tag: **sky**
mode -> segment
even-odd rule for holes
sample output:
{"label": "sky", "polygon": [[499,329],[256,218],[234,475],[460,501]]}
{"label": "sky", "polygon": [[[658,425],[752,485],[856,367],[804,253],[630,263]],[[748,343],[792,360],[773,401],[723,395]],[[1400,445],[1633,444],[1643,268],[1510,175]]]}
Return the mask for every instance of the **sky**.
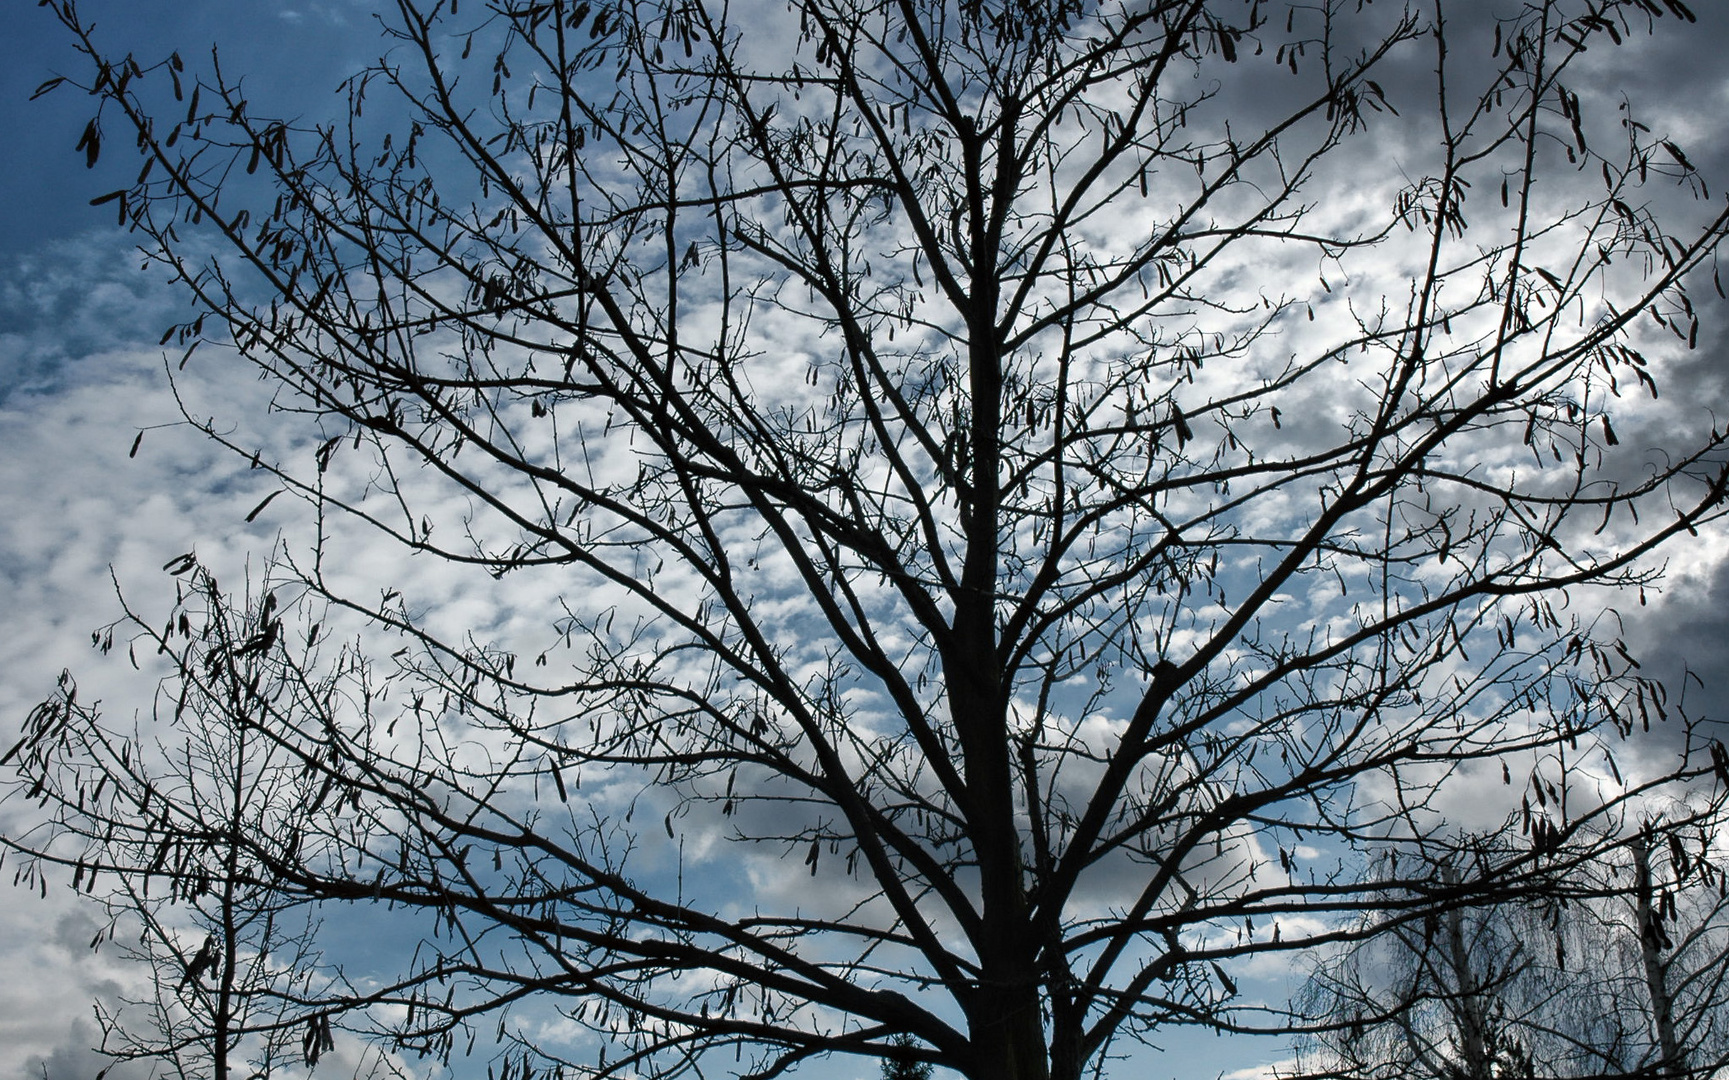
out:
{"label": "sky", "polygon": [[[31,705],[48,694],[62,669],[71,669],[117,712],[144,708],[150,688],[112,664],[93,668],[89,632],[117,617],[116,583],[144,608],[163,597],[162,564],[193,548],[235,580],[296,523],[282,513],[242,521],[267,491],[239,460],[200,440],[180,425],[156,339],[187,308],[156,272],[141,272],[129,238],[113,228],[111,208],[89,206],[134,160],[118,153],[89,171],[74,148],[85,118],[83,98],[63,92],[27,101],[38,84],[73,67],[59,25],[26,0],[13,0],[0,41],[0,138],[10,165],[0,171],[0,745],[8,746]],[[191,57],[219,41],[226,69],[245,72],[254,99],[282,102],[281,112],[314,115],[337,106],[332,91],[345,72],[376,54],[376,30],[365,0],[285,5],[242,0],[101,0],[82,7],[108,42],[133,42],[144,57],[177,48]],[[88,947],[98,916],[60,888],[41,900],[0,873],[0,1080],[85,1080],[99,1068],[89,1002],[136,984],[140,972]],[[1729,537],[1711,532],[1669,552],[1669,582],[1642,607],[1627,605],[1628,642],[1680,692],[1683,665],[1704,676],[1685,690],[1694,713],[1729,716]],[[1616,67],[1618,85],[1681,135],[1703,173],[1729,189],[1729,143],[1719,128],[1729,109],[1729,10],[1698,0],[1699,22]],[[1668,376],[1666,399],[1702,408],[1729,401],[1729,370],[1721,356],[1729,325],[1720,309],[1701,350],[1676,362]],[[217,415],[262,413],[270,391],[242,372],[212,367],[200,372],[193,405]],[[1177,1048],[1149,1074],[1215,1075],[1248,1065],[1205,1046]],[[449,586],[452,602],[483,613],[486,598]],[[338,1075],[347,1058],[324,1065],[322,1075]]]}
{"label": "sky", "polygon": [[[0,39],[0,130],[13,165],[0,171],[0,617],[0,740],[10,747],[29,708],[49,692],[61,670],[90,668],[90,631],[119,615],[115,580],[144,605],[161,602],[162,563],[190,549],[244,572],[249,551],[269,551],[277,526],[241,520],[259,497],[245,467],[172,426],[180,419],[163,377],[160,329],[185,304],[139,266],[132,241],[87,200],[118,184],[114,171],[137,168],[117,155],[90,171],[73,151],[85,119],[83,97],[64,93],[28,100],[42,81],[76,69],[62,30],[46,11],[20,0],[9,5]],[[91,1003],[140,986],[141,970],[89,945],[103,918],[94,907],[53,888],[46,899],[11,884],[12,864],[0,885],[0,1079],[89,1079],[107,1063],[90,1049],[99,1041]],[[349,68],[375,52],[375,25],[363,4],[335,3],[99,2],[81,9],[111,41],[137,42],[138,55],[207,55],[212,42],[257,91],[313,112],[336,100],[333,89]],[[103,695],[124,716],[148,705],[150,687],[125,681],[110,665]],[[217,397],[259,411],[268,397],[252,380],[228,378]],[[352,1046],[322,1063],[323,1076],[353,1072]],[[137,456],[128,458],[133,439],[150,428]]]}

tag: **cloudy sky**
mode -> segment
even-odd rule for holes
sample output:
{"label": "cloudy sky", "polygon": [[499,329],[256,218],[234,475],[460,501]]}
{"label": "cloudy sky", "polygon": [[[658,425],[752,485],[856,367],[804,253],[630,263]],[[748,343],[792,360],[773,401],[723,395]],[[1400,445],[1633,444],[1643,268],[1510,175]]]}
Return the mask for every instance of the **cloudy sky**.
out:
{"label": "cloudy sky", "polygon": [[[141,273],[128,237],[112,228],[111,208],[91,208],[88,199],[117,186],[134,161],[122,154],[88,172],[73,148],[86,117],[84,99],[65,92],[27,103],[35,86],[75,64],[56,22],[24,0],[13,0],[0,41],[0,130],[8,166],[0,172],[0,743],[7,745],[29,707],[48,693],[61,669],[92,673],[83,681],[117,713],[130,714],[148,694],[113,664],[94,667],[88,633],[116,616],[115,580],[146,608],[161,594],[161,564],[193,548],[226,571],[243,572],[250,553],[266,551],[289,522],[269,514],[242,521],[267,491],[245,465],[179,428],[156,340],[186,308],[155,274]],[[333,0],[294,7],[241,0],[106,0],[83,5],[105,41],[127,43],[147,57],[178,48],[190,57],[220,41],[225,68],[246,74],[253,99],[280,102],[280,113],[336,112],[332,89],[344,73],[376,54],[376,29],[364,0]],[[0,1080],[39,1076],[44,1065],[51,1080],[87,1079],[96,1069],[89,1001],[138,975],[88,947],[96,916],[60,890],[41,900],[0,874]],[[1729,189],[1729,134],[1717,129],[1729,113],[1729,9],[1699,0],[1700,24],[1629,51],[1615,67],[1619,86],[1674,130],[1716,189]],[[1705,688],[1688,688],[1693,711],[1726,716],[1729,688],[1709,677],[1729,668],[1729,562],[1719,557],[1726,538],[1711,533],[1670,553],[1670,583],[1643,608],[1629,606],[1629,641],[1678,684],[1683,663],[1706,675]],[[1707,323],[1702,349],[1672,367],[1664,393],[1678,403],[1729,403],[1729,376],[1720,347],[1729,328]],[[258,414],[270,392],[240,372],[202,371],[197,392],[213,413]],[[1153,1070],[1210,1075],[1244,1064],[1205,1046],[1179,1049]]]}
{"label": "cloudy sky", "polygon": [[[249,551],[268,551],[280,522],[242,520],[261,495],[246,468],[181,431],[156,340],[184,303],[139,269],[132,244],[89,199],[117,181],[103,167],[89,172],[72,148],[84,124],[84,100],[69,94],[27,101],[41,81],[76,69],[58,24],[32,3],[11,4],[0,40],[0,126],[13,166],[0,172],[0,621],[0,740],[10,746],[28,709],[50,691],[61,669],[90,669],[90,631],[118,615],[114,579],[147,606],[162,599],[160,566],[173,555],[193,550],[240,570]],[[12,863],[0,883],[0,1078],[91,1078],[106,1062],[93,1053],[92,999],[137,984],[141,972],[89,947],[99,923],[96,910],[58,889],[41,900],[35,891],[12,887]],[[364,7],[338,2],[303,6],[227,2],[90,4],[84,10],[111,42],[135,42],[140,55],[207,52],[213,41],[258,90],[313,111],[326,106],[343,71],[375,51],[375,27]],[[118,665],[108,665],[100,694],[123,717],[148,704],[148,687],[126,684]],[[216,399],[256,411],[264,404],[261,387],[247,379],[218,380]],[[147,436],[133,459],[127,454],[141,429]],[[323,1067],[336,1075],[347,1061],[332,1059]]]}

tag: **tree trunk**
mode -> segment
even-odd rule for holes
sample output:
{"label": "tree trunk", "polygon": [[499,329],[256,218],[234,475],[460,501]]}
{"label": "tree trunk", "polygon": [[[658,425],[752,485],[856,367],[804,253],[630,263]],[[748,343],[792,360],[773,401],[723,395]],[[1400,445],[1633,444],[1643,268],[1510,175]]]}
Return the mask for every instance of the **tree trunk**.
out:
{"label": "tree trunk", "polygon": [[1676,1033],[1673,1001],[1666,984],[1666,964],[1661,954],[1666,935],[1663,929],[1661,912],[1653,910],[1652,898],[1653,890],[1646,834],[1641,833],[1634,839],[1632,847],[1636,880],[1636,908],[1638,939],[1646,985],[1661,1055],[1658,1072],[1665,1077],[1683,1077],[1688,1071],[1684,1053]]}
{"label": "tree trunk", "polygon": [[[1459,1037],[1459,1069],[1465,1080],[1491,1080],[1494,1076],[1494,1055],[1488,1017],[1488,1004],[1478,985],[1479,980],[1472,964],[1471,951],[1465,939],[1463,912],[1454,907],[1444,917],[1447,938],[1448,960],[1455,981],[1453,1006]],[[1456,875],[1449,869],[1443,869],[1442,878],[1449,886],[1457,884]]]}
{"label": "tree trunk", "polygon": [[1050,1076],[1041,1015],[1041,1005],[1037,983],[1024,983],[981,987],[971,1024],[971,1033],[978,1067],[973,1076],[977,1080],[1049,1080]]}
{"label": "tree trunk", "polygon": [[[967,546],[954,618],[955,651],[947,685],[966,770],[969,824],[980,877],[982,936],[980,947],[981,984],[968,1018],[980,1080],[1049,1080],[1039,970],[1040,943],[1032,940],[1017,814],[1017,790],[1008,721],[1008,692],[1002,681],[997,636],[997,594],[1001,561],[1002,348],[997,327],[1000,282],[988,271],[997,265],[995,230],[991,222],[992,197],[983,174],[983,140],[974,127],[962,127],[961,144],[971,188],[968,193],[968,249],[975,272],[968,311],[971,489],[963,498]],[[1004,153],[1012,150],[1013,122],[1003,124]],[[998,161],[998,171],[1008,168],[1007,159]]]}

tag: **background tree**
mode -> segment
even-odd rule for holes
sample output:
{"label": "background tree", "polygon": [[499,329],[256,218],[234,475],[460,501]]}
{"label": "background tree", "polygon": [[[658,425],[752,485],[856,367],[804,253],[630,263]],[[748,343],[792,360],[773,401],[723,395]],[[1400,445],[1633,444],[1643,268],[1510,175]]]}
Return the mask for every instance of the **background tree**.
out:
{"label": "background tree", "polygon": [[[1639,830],[1628,848],[1559,880],[1545,893],[1455,909],[1403,924],[1365,925],[1366,935],[1318,967],[1303,998],[1308,1014],[1323,1030],[1302,1043],[1305,1070],[1351,1077],[1493,1078],[1498,1077],[1709,1077],[1729,1063],[1729,1033],[1723,1025],[1729,987],[1729,916],[1720,848],[1695,807],[1683,809],[1687,827]],[[1457,879],[1455,868],[1435,867],[1439,880]],[[1663,854],[1661,867],[1652,858],[1652,840]]]}
{"label": "background tree", "polygon": [[882,1080],[930,1080],[934,1070],[930,1064],[920,1061],[915,1055],[915,1045],[911,1037],[902,1036],[890,1040],[901,1052],[899,1056],[892,1056],[883,1062],[881,1069]]}
{"label": "background tree", "polygon": [[[1726,223],[1682,147],[1625,110],[1595,113],[1571,78],[1580,56],[1693,16],[1676,0],[1556,0],[1489,8],[1190,0],[1129,4],[827,0],[745,7],[672,0],[395,4],[386,57],[348,82],[348,116],[329,125],[274,118],[220,70],[104,53],[71,0],[49,0],[93,65],[83,154],[136,144],[138,179],[104,197],[198,309],[162,342],[257,367],[304,435],[301,450],[267,454],[225,419],[192,421],[279,482],[309,508],[316,536],[274,564],[265,587],[312,618],[370,622],[368,645],[324,676],[267,647],[274,685],[325,685],[248,720],[331,794],[327,856],[310,861],[277,832],[239,838],[290,896],[386,903],[424,916],[421,947],[319,1009],[447,1058],[474,1017],[557,998],[588,1042],[528,1041],[534,1063],[590,1075],[681,1074],[722,1053],[767,1076],[822,1054],[903,1055],[983,1078],[1077,1077],[1115,1044],[1181,1025],[1285,1032],[1292,1018],[1237,994],[1231,961],[1348,937],[1341,910],[1408,917],[1531,890],[1615,847],[1618,804],[1710,773],[1702,757],[1599,785],[1597,753],[1665,708],[1593,600],[1655,581],[1651,553],[1723,514],[1722,434],[1675,425],[1660,455],[1617,449],[1618,393],[1656,389],[1669,351],[1695,343],[1703,310],[1688,286],[1712,266]],[[1363,851],[1435,855],[1457,845],[1440,801],[1455,785],[1535,761],[1529,786],[1566,809],[1437,891],[1415,857],[1363,876]],[[473,625],[418,568],[432,560],[459,583],[489,572],[511,625]],[[349,561],[357,525],[419,557],[380,581]],[[1399,145],[1383,196],[1368,168]],[[169,687],[202,677],[183,651]]]}
{"label": "background tree", "polygon": [[181,677],[171,698],[158,697],[151,723],[130,731],[110,726],[64,674],[55,695],[32,711],[21,740],[5,754],[20,779],[7,793],[34,800],[41,812],[35,828],[2,840],[27,857],[18,874],[44,883],[50,864],[70,868],[72,887],[99,899],[108,921],[90,946],[116,948],[151,972],[145,994],[95,1006],[102,1051],[116,1063],[145,1062],[159,1075],[182,1077],[266,1076],[290,1061],[314,1064],[334,1046],[330,1015],[319,1003],[343,997],[318,951],[313,909],[304,896],[279,888],[280,868],[260,858],[259,841],[269,837],[290,858],[317,860],[335,816],[328,802],[332,785],[274,742],[260,721],[271,709],[322,689],[316,684],[285,685],[280,676],[297,669],[269,659],[286,645],[273,593],[233,603],[189,554],[169,564],[185,584],[165,630],[149,631],[135,616],[97,631],[92,640],[104,653],[114,647],[116,630],[130,633],[133,664],[141,643],[170,654]]}

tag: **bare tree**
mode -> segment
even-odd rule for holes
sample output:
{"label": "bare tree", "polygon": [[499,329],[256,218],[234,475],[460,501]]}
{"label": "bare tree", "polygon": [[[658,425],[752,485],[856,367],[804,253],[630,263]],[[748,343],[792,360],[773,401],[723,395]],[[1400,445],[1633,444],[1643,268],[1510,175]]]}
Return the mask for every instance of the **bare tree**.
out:
{"label": "bare tree", "polygon": [[[1729,931],[1729,875],[1718,863],[1714,832],[1673,829],[1660,833],[1648,825],[1634,837],[1624,869],[1629,879],[1620,911],[1609,915],[1608,925],[1619,933],[1608,935],[1611,957],[1637,953],[1639,978],[1628,980],[1644,993],[1612,992],[1602,995],[1627,1026],[1646,1035],[1637,1066],[1662,1077],[1711,1076],[1729,1064]],[[1659,836],[1664,840],[1667,868],[1655,867],[1652,841]],[[1597,952],[1582,953],[1586,963]]]}
{"label": "bare tree", "polygon": [[[1729,1032],[1721,1022],[1729,1003],[1729,913],[1714,818],[1697,806],[1685,812],[1685,828],[1641,828],[1627,849],[1574,872],[1542,893],[1449,910],[1417,920],[1366,919],[1363,937],[1318,965],[1302,1000],[1316,1031],[1301,1041],[1304,1071],[1348,1077],[1428,1077],[1434,1080],[1491,1080],[1498,1077],[1710,1077],[1729,1064]],[[1653,839],[1668,855],[1666,873],[1652,864]],[[1458,880],[1453,866],[1434,868],[1440,881]]]}
{"label": "bare tree", "polygon": [[[146,734],[111,727],[63,673],[56,694],[33,710],[21,739],[7,754],[20,778],[7,793],[32,799],[42,810],[34,827],[0,841],[30,857],[19,873],[34,885],[52,863],[71,869],[71,888],[90,894],[104,906],[108,922],[90,946],[114,948],[152,973],[145,994],[96,1003],[102,1051],[116,1063],[149,1062],[161,1074],[180,1078],[266,1075],[292,1059],[313,1064],[334,1045],[330,1015],[319,1003],[342,999],[318,953],[314,908],[305,895],[280,888],[278,868],[260,859],[260,841],[271,840],[293,857],[316,860],[330,836],[329,780],[311,772],[267,734],[259,712],[320,689],[314,685],[284,686],[280,678],[301,668],[272,660],[282,623],[272,593],[236,607],[189,555],[170,565],[187,584],[157,643],[186,675],[173,698],[159,698]],[[132,619],[96,631],[94,641],[105,652],[114,647],[116,628],[142,626]]]}
{"label": "bare tree", "polygon": [[[263,373],[306,435],[303,453],[265,454],[230,419],[193,421],[305,502],[319,532],[276,564],[270,585],[318,618],[364,617],[375,628],[338,683],[248,721],[332,790],[342,816],[323,864],[251,835],[247,850],[298,896],[387,903],[425,916],[424,947],[334,1006],[411,1048],[448,1057],[477,1016],[556,1001],[589,1038],[526,1045],[536,1063],[585,1075],[693,1073],[718,1054],[763,1077],[830,1053],[914,1059],[990,1080],[1075,1079],[1116,1045],[1180,1026],[1284,1032],[1292,1018],[1237,994],[1231,961],[1347,937],[1346,910],[1408,916],[1531,889],[1614,846],[1617,804],[1710,772],[1693,733],[1674,772],[1598,787],[1443,890],[1407,871],[1361,875],[1363,851],[1446,851],[1448,785],[1536,759],[1538,791],[1574,792],[1613,737],[1666,714],[1663,690],[1640,676],[1598,604],[1656,581],[1654,551],[1723,515],[1722,434],[1674,426],[1657,456],[1618,446],[1619,392],[1655,392],[1668,355],[1694,343],[1725,221],[1682,146],[1571,85],[1578,57],[1694,17],[1677,0],[1555,0],[1490,7],[1241,0],[705,3],[692,0],[397,2],[385,58],[348,82],[348,116],[330,125],[275,119],[219,67],[105,55],[70,0],[49,0],[93,65],[86,156],[137,144],[140,176],[104,197],[199,309],[165,334],[190,374],[220,349]],[[458,624],[407,577],[427,561],[498,577],[500,603],[553,604],[540,635]],[[340,540],[358,522],[417,557],[398,580],[357,580]],[[265,649],[285,685],[315,681],[288,653]]]}

